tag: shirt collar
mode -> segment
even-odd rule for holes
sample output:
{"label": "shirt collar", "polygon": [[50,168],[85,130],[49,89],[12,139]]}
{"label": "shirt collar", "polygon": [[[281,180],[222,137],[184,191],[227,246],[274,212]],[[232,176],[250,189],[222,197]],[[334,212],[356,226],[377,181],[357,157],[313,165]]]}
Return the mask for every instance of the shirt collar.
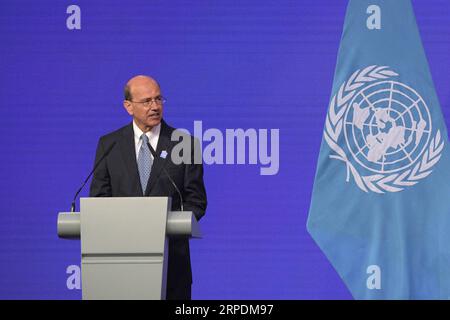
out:
{"label": "shirt collar", "polygon": [[[146,134],[149,138],[149,139],[153,136],[159,136],[160,131],[161,127],[161,122],[156,126],[154,127],[148,132]],[[133,119],[133,127],[135,139],[139,140],[143,132],[137,125]]]}

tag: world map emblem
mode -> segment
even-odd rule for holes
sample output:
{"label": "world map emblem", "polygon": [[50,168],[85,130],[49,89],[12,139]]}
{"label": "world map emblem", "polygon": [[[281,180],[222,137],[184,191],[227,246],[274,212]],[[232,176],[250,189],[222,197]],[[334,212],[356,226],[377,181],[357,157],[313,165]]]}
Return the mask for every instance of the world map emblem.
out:
{"label": "world map emblem", "polygon": [[342,84],[336,95],[332,98],[326,120],[324,136],[327,143],[334,153],[330,155],[330,158],[342,161],[346,164],[348,183],[352,175],[357,186],[365,192],[383,193],[388,192],[398,192],[416,184],[423,179],[430,175],[435,164],[439,161],[444,145],[440,130],[434,130],[430,112],[426,102],[418,92],[413,88],[396,80],[399,75],[388,67],[374,65],[354,72],[347,81]]}

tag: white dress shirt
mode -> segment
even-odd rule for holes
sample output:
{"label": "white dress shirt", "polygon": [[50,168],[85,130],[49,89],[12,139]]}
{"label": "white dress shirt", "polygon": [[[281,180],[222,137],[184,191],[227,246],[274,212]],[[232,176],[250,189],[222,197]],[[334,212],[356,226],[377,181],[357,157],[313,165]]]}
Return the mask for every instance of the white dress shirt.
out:
{"label": "white dress shirt", "polygon": [[[161,123],[154,127],[148,132],[146,134],[153,149],[156,151],[160,133],[161,125]],[[143,133],[143,131],[138,127],[134,121],[133,122],[134,137],[135,143],[136,156],[136,160],[138,159],[139,151],[142,144],[142,140],[140,138]],[[153,159],[153,155],[151,154],[152,159]]]}

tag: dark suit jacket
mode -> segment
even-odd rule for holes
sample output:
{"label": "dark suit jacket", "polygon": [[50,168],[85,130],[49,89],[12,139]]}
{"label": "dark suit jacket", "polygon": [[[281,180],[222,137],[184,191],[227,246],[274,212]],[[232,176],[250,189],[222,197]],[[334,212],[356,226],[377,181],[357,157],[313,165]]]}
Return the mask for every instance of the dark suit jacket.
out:
{"label": "dark suit jacket", "polygon": [[[162,169],[164,166],[178,187],[183,196],[184,211],[193,211],[198,221],[204,215],[207,204],[206,193],[203,180],[203,164],[194,164],[193,160],[194,152],[194,141],[199,142],[191,136],[191,164],[174,164],[171,160],[171,150],[179,142],[171,140],[171,135],[174,129],[162,121],[159,139],[156,151],[157,155],[161,155],[161,151],[165,150],[167,154],[166,158],[156,158],[153,163],[147,189],[143,191],[141,185],[137,166],[133,127],[132,123],[100,138],[97,149],[95,164],[101,158],[105,151],[109,150],[111,145],[116,142],[109,153],[94,172],[90,190],[90,197],[127,197],[150,196],[172,196],[172,211],[180,210],[180,199],[175,189]],[[167,287],[171,288],[186,284],[190,284],[192,280],[190,261],[189,244],[187,238],[169,238],[168,272]]]}

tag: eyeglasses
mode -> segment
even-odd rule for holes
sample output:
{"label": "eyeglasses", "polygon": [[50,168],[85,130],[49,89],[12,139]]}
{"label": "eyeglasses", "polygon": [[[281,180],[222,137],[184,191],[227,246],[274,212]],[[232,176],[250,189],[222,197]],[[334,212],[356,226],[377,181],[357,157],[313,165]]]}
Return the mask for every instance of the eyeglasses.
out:
{"label": "eyeglasses", "polygon": [[158,96],[154,98],[150,98],[143,101],[133,101],[129,100],[130,102],[143,104],[144,107],[149,107],[153,105],[153,103],[156,103],[158,105],[163,105],[167,100],[162,96]]}

